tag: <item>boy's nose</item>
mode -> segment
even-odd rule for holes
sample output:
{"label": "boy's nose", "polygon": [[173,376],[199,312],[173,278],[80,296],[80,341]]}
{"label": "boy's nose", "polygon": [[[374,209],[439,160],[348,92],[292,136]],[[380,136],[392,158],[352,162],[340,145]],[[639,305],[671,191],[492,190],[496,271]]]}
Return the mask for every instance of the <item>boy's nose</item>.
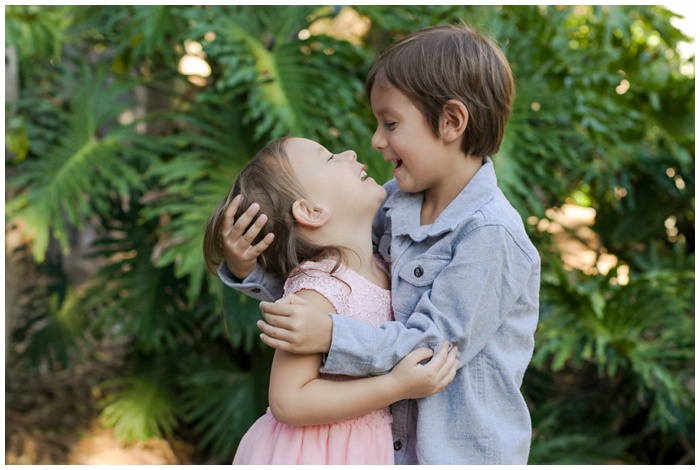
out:
{"label": "boy's nose", "polygon": [[381,151],[386,145],[386,140],[382,135],[378,128],[373,135],[371,140],[371,144],[374,149],[377,150]]}

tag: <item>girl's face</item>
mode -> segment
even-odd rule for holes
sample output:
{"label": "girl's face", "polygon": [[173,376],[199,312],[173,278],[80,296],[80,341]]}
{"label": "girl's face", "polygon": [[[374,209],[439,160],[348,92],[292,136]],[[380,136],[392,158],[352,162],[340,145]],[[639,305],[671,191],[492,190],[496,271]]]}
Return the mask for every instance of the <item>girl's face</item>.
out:
{"label": "girl's face", "polygon": [[386,195],[385,189],[366,174],[364,165],[358,162],[356,152],[349,150],[339,153],[333,153],[314,141],[303,138],[292,138],[287,141],[285,148],[291,165],[308,199],[315,204],[323,206],[336,216],[374,216]]}

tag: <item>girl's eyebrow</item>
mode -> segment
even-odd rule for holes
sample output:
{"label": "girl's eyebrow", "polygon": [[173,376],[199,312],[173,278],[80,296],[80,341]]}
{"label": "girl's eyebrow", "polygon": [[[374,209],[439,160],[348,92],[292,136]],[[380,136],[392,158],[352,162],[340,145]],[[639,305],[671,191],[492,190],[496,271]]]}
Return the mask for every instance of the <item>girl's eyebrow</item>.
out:
{"label": "girl's eyebrow", "polygon": [[327,152],[330,153],[330,157],[326,160],[329,161],[335,156],[334,154],[329,152],[328,150],[323,147],[319,147],[318,151],[320,155],[325,155]]}

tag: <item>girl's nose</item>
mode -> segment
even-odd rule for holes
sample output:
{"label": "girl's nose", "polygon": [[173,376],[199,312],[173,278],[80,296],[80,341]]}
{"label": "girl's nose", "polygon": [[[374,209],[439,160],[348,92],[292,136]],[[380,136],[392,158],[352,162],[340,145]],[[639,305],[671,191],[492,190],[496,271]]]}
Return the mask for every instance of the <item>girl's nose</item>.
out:
{"label": "girl's nose", "polygon": [[352,161],[356,161],[357,159],[357,155],[355,151],[351,150],[347,150],[338,155],[343,159],[348,159]]}

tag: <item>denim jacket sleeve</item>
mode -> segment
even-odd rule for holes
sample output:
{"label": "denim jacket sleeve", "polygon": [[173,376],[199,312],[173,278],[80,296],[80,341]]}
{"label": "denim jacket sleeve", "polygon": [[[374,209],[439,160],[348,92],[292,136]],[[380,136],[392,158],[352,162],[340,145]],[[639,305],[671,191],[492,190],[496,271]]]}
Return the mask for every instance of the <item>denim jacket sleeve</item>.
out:
{"label": "denim jacket sleeve", "polygon": [[249,276],[242,280],[237,279],[231,272],[223,260],[218,269],[218,275],[224,284],[255,299],[263,301],[275,301],[283,296],[283,282],[277,278],[267,273],[258,265],[255,269]]}
{"label": "denim jacket sleeve", "polygon": [[[460,352],[460,367],[467,363],[491,341],[499,328],[506,323],[506,330],[514,329],[513,338],[531,338],[533,321],[537,319],[539,282],[539,256],[520,247],[504,226],[487,225],[469,230],[463,227],[452,234],[452,256],[443,258],[432,255],[415,253],[404,263],[399,262],[397,268],[399,272],[392,275],[392,295],[399,297],[392,300],[394,306],[406,302],[414,307],[403,312],[395,307],[396,320],[377,327],[333,314],[333,332],[331,348],[324,362],[322,372],[359,376],[385,374],[411,350],[425,345],[437,352],[445,338],[458,347]],[[420,274],[420,282],[411,283],[413,274],[420,265],[424,274]],[[512,345],[513,350],[526,351],[531,348],[531,344]]]}

